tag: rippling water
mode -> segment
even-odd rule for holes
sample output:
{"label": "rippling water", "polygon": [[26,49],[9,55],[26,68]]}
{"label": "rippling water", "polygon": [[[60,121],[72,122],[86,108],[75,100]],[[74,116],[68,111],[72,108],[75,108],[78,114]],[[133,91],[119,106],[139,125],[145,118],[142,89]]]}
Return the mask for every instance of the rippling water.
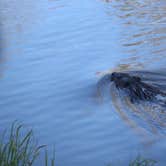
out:
{"label": "rippling water", "polygon": [[[82,1],[74,0],[69,1],[65,0],[39,0],[33,1],[17,0],[1,0],[0,3],[0,115],[0,130],[8,126],[13,120],[17,119],[34,128],[37,137],[41,143],[48,144],[50,147],[55,146],[56,152],[56,159],[57,165],[64,165],[80,166],[87,165],[104,166],[110,163],[117,165],[125,165],[139,154],[153,158],[159,161],[159,165],[164,166],[166,162],[165,156],[166,150],[165,134],[155,134],[160,133],[160,129],[150,130],[136,118],[132,116],[126,121],[125,116],[128,110],[118,112],[110,92],[110,88],[108,84],[103,83],[102,88],[102,93],[99,95],[97,83],[101,77],[95,74],[99,70],[101,75],[113,71],[133,70],[156,71],[165,67],[166,61],[166,0],[86,0]],[[159,74],[153,77],[154,82],[158,81],[158,84],[162,84],[163,79],[159,79]],[[146,71],[145,77],[148,75]]]}

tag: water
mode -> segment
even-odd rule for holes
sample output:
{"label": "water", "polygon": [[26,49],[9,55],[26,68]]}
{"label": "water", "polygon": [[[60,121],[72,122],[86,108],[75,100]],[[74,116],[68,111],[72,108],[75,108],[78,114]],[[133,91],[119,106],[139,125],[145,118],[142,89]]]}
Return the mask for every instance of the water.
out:
{"label": "water", "polygon": [[[164,166],[166,162],[165,157],[166,148],[165,135],[155,134],[151,132],[142,124],[138,123],[138,129],[141,125],[146,134],[143,138],[137,128],[132,128],[119,113],[112,101],[108,85],[104,86],[101,97],[97,92],[97,82],[101,79],[96,73],[104,74],[113,70],[157,70],[165,67],[166,61],[166,50],[165,46],[166,42],[166,4],[165,0],[129,0],[124,1],[120,0],[86,0],[82,1],[74,0],[69,1],[65,0],[56,1],[52,0],[45,1],[43,0],[30,1],[18,0],[1,0],[0,5],[0,97],[0,129],[3,129],[11,124],[12,121],[16,119],[33,128],[37,138],[41,144],[48,144],[49,148],[55,146],[56,152],[56,161],[57,165],[66,166],[64,165],[80,166],[87,165],[104,166],[110,163],[117,165],[125,165],[139,154],[159,161],[158,165]],[[130,118],[135,123],[135,119]]]}

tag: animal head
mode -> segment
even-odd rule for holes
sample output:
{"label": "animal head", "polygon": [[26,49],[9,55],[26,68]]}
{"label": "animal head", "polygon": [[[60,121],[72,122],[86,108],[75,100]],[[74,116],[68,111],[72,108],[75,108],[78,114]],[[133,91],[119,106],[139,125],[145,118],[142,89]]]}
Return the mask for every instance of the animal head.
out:
{"label": "animal head", "polygon": [[112,80],[115,84],[117,88],[127,88],[134,85],[135,84],[139,83],[140,81],[141,83],[141,78],[136,76],[131,76],[128,74],[127,73],[113,72],[111,75],[111,82]]}

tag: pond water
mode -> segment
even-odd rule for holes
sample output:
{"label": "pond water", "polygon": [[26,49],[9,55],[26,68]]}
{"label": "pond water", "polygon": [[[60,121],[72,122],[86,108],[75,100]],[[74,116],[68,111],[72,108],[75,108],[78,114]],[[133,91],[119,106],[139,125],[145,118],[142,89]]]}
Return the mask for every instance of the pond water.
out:
{"label": "pond water", "polygon": [[116,108],[115,103],[111,97],[110,89],[108,84],[103,84],[99,94],[97,86],[101,76],[114,70],[126,70],[163,71],[162,80],[159,74],[153,74],[153,81],[157,81],[160,85],[165,78],[166,50],[166,0],[85,0],[81,1],[77,0],[27,0],[1,0],[0,3],[0,131],[11,124],[16,119],[33,128],[36,136],[41,144],[47,144],[49,148],[55,147],[56,159],[56,164],[60,166],[105,166],[109,164],[121,166],[126,165],[139,154],[146,157],[152,158],[158,161],[158,165],[163,166],[166,164],[165,152],[166,154],[165,128],[161,131],[158,127],[154,126],[155,129],[149,130],[140,119],[133,116],[126,118],[127,110],[123,111]]}

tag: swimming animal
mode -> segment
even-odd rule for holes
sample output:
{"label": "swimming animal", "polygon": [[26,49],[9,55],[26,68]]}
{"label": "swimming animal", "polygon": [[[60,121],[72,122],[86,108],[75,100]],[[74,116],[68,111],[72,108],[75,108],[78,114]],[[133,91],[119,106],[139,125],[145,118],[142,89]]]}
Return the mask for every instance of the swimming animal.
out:
{"label": "swimming animal", "polygon": [[153,85],[151,85],[147,83],[143,82],[141,78],[137,76],[133,76],[127,73],[115,72],[113,72],[110,79],[115,85],[117,89],[124,90],[128,93],[130,100],[133,103],[137,101],[141,100],[145,101],[156,100],[163,103],[166,107],[166,101],[162,102],[164,101],[160,98],[166,97],[166,93],[162,91],[157,87]]}

